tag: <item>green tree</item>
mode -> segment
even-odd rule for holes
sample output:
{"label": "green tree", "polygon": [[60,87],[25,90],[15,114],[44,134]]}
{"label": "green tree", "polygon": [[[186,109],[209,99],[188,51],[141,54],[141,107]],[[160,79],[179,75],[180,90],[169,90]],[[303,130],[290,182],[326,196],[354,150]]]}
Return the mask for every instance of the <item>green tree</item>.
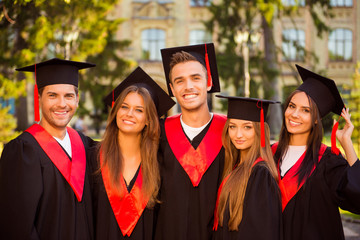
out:
{"label": "green tree", "polygon": [[[294,6],[284,6],[281,0],[220,0],[216,2],[214,0],[209,7],[212,17],[205,24],[208,30],[218,35],[217,42],[222,46],[224,46],[224,50],[218,52],[219,60],[219,71],[221,76],[225,81],[227,85],[233,85],[239,95],[243,93],[244,89],[243,77],[244,73],[243,69],[244,59],[237,54],[237,44],[235,41],[235,36],[239,30],[246,30],[249,34],[248,40],[257,32],[261,32],[264,40],[264,51],[252,51],[252,55],[249,60],[249,67],[251,72],[255,72],[259,74],[262,80],[262,86],[264,94],[264,98],[280,101],[279,73],[277,57],[281,50],[276,47],[274,40],[273,25],[274,19],[278,18],[284,15],[290,15],[296,12],[299,6],[300,2],[306,2],[306,7],[310,12],[319,35],[328,29],[326,25],[321,19],[319,13],[326,17],[330,16],[327,10],[330,6],[330,0],[320,0],[294,1],[298,4]],[[280,105],[273,105],[270,122],[272,134],[279,132],[282,120],[282,115]],[[257,97],[257,89],[253,87],[256,91],[251,93],[250,97]],[[323,11],[317,12],[315,6]]]}
{"label": "green tree", "polygon": [[[32,0],[5,0],[0,2],[0,6],[3,12],[0,24],[0,88],[10,79],[16,83],[24,78],[29,82],[34,83],[33,74],[26,74],[14,72],[15,68],[56,57],[78,61],[92,61],[97,64],[96,70],[90,68],[85,75],[81,70],[80,83],[81,92],[94,91],[92,84],[86,83],[95,79],[95,73],[107,78],[110,86],[116,77],[120,77],[128,64],[115,54],[124,47],[128,45],[128,41],[116,41],[113,37],[122,19],[110,19],[109,14],[113,9],[118,0]],[[16,112],[18,130],[25,130],[28,126],[26,105],[22,96],[25,92],[12,96],[18,100]],[[104,96],[108,89],[100,88],[96,90],[96,96]],[[94,105],[97,106],[98,98],[94,97]],[[116,70],[110,67],[115,64]],[[80,111],[87,111],[83,107]]]}

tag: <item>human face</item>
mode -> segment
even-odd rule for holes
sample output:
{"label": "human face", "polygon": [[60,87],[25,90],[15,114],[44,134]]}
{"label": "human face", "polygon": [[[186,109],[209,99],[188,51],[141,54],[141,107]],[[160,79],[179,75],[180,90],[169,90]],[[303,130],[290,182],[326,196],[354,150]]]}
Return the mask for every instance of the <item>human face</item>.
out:
{"label": "human face", "polygon": [[242,152],[246,152],[249,150],[255,139],[255,131],[254,126],[252,122],[247,120],[234,119],[230,119],[229,121],[229,125],[228,132],[231,142],[233,143],[236,148]]}
{"label": "human face", "polygon": [[77,108],[79,99],[75,91],[75,86],[68,84],[56,84],[52,85],[45,86],[39,100],[39,104],[41,109],[42,115],[40,123],[41,127],[42,126],[51,133],[55,130],[64,130],[72,118]]}
{"label": "human face", "polygon": [[130,92],[125,98],[118,111],[116,116],[116,120],[120,133],[127,134],[141,134],[141,132],[144,128],[146,124],[146,118],[144,102],[143,97],[139,94],[135,92]]}
{"label": "human face", "polygon": [[187,62],[179,63],[175,65],[172,69],[171,83],[170,86],[173,94],[176,98],[183,112],[184,111],[195,111],[201,108],[207,107],[207,92],[212,87],[207,87],[206,72],[203,67],[199,62],[195,61],[189,61]]}
{"label": "human face", "polygon": [[310,111],[310,104],[307,95],[303,92],[299,92],[294,95],[290,101],[288,105],[284,114],[285,116],[285,124],[288,132],[293,136],[301,137],[297,139],[302,139],[306,140],[310,133],[312,126],[312,119]]}

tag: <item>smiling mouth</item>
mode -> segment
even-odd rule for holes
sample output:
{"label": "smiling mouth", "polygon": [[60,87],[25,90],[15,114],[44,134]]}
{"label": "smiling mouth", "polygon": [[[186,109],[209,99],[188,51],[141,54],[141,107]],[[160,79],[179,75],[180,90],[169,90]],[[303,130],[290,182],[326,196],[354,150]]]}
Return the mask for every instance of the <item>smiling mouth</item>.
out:
{"label": "smiling mouth", "polygon": [[235,140],[236,143],[240,145],[244,143],[246,141],[242,140]]}
{"label": "smiling mouth", "polygon": [[289,120],[289,124],[292,126],[297,126],[301,125],[301,123],[295,122],[291,120]]}
{"label": "smiling mouth", "polygon": [[196,94],[184,94],[183,97],[185,100],[192,99],[196,98],[198,95]]}
{"label": "smiling mouth", "polygon": [[65,115],[69,112],[67,111],[55,111],[53,112],[57,115]]}
{"label": "smiling mouth", "polygon": [[122,119],[123,123],[131,125],[134,125],[135,123],[135,122],[127,120],[124,119],[123,121]]}

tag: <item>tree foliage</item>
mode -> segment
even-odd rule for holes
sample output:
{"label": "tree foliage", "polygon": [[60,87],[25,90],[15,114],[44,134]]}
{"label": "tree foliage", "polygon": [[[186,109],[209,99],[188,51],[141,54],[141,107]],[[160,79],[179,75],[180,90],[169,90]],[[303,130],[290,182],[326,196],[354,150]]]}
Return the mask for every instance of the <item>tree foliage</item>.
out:
{"label": "tree foliage", "polygon": [[[101,74],[102,79],[106,78],[110,87],[115,77],[121,76],[128,63],[117,55],[118,51],[128,45],[129,41],[116,41],[114,36],[118,26],[124,20],[120,19],[110,19],[109,14],[119,0],[2,0],[0,6],[3,11],[0,20],[0,87],[1,97],[16,98],[19,103],[26,91],[22,79],[26,79],[27,82],[34,83],[33,74],[16,73],[15,68],[46,60],[55,57],[77,61],[87,61],[97,63],[97,68],[80,72],[80,91],[85,92],[96,92],[91,96],[95,106],[99,106],[99,99],[103,97],[108,89],[99,87],[95,90],[93,84],[88,82],[98,82],[97,74]],[[20,130],[24,130],[29,124],[21,114],[27,114],[24,104],[18,104],[16,113]],[[90,112],[90,110],[84,108],[83,111]],[[0,120],[4,117],[0,113]]]}
{"label": "tree foliage", "polygon": [[[221,0],[217,1],[213,1],[209,8],[212,17],[204,23],[207,29],[218,36],[216,40],[221,47],[218,50],[220,75],[227,85],[232,85],[236,90],[236,94],[240,95],[243,93],[244,81],[243,62],[244,60],[239,52],[235,37],[238,31],[247,31],[249,35],[247,44],[250,44],[251,35],[261,32],[264,43],[264,51],[250,48],[251,52],[249,63],[250,72],[259,76],[261,80],[260,86],[249,88],[254,90],[250,93],[250,97],[258,97],[259,89],[262,88],[264,93],[263,97],[269,99],[280,100],[280,92],[278,76],[279,74],[279,69],[277,61],[281,49],[278,49],[275,44],[273,23],[275,19],[280,18],[285,15],[290,16],[298,11],[299,6],[304,2],[313,19],[319,35],[328,30],[320,15],[327,17],[331,15],[327,11],[330,6],[330,0],[318,0],[294,1],[298,3],[293,6],[285,6],[282,0]],[[272,133],[278,132],[281,124],[281,111],[278,106],[271,114],[272,119],[270,122]],[[251,81],[251,85],[255,85],[255,81]],[[317,11],[315,7],[323,11]]]}

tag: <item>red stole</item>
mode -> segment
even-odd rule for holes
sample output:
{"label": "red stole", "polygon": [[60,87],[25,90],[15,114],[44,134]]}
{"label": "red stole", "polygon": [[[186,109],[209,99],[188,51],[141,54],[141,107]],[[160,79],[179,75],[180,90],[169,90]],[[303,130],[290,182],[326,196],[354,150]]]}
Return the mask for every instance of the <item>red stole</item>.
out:
{"label": "red stole", "polygon": [[[216,231],[218,227],[218,207],[220,195],[223,187],[227,181],[231,174],[230,172],[230,174],[226,176],[219,187],[218,191],[217,196],[216,204],[214,214],[214,223],[213,230]],[[252,166],[252,168],[258,163],[265,160],[259,157],[260,158],[256,159]]]}
{"label": "red stole", "polygon": [[[279,187],[281,192],[282,206],[282,207],[283,212],[287,204],[296,194],[303,185],[305,181],[304,179],[300,184],[299,186],[298,181],[298,176],[296,176],[297,171],[298,172],[306,153],[306,150],[302,155],[297,161],[290,169],[285,175],[282,179],[281,177],[280,170],[279,162],[277,168],[278,168],[279,180]],[[327,147],[326,145],[322,144],[319,151],[318,157],[318,161],[320,161]],[[279,143],[275,143],[274,145],[273,143],[272,150],[273,154],[275,154],[278,144]],[[315,169],[315,165],[310,173],[310,177],[311,175]]]}
{"label": "red stole", "polygon": [[[108,167],[106,166],[101,168],[102,177],[108,198],[119,227],[124,237],[125,235],[130,236],[145,208],[149,200],[150,196],[144,196],[141,190],[142,188],[142,170],[141,166],[135,183],[129,194],[125,182],[122,176],[120,176],[119,181],[120,181],[122,190],[125,193],[122,197],[116,189],[112,189],[109,177]],[[100,161],[102,165],[102,155],[100,152]]]}
{"label": "red stole", "polygon": [[86,162],[86,158],[85,149],[82,141],[78,133],[73,129],[67,126],[67,130],[71,141],[72,162],[57,141],[41,126],[38,124],[34,124],[25,131],[29,132],[36,140],[40,146],[47,155],[63,176],[69,184],[73,190],[79,202],[81,201],[83,192],[85,175]]}
{"label": "red stole", "polygon": [[218,154],[220,152],[222,145],[221,135],[226,121],[226,117],[222,115],[214,114],[210,127],[197,149],[195,150],[187,138],[182,128],[180,120],[180,114],[166,118],[165,124],[165,131],[170,146],[175,156],[189,177],[194,187],[198,186],[203,176]]}

